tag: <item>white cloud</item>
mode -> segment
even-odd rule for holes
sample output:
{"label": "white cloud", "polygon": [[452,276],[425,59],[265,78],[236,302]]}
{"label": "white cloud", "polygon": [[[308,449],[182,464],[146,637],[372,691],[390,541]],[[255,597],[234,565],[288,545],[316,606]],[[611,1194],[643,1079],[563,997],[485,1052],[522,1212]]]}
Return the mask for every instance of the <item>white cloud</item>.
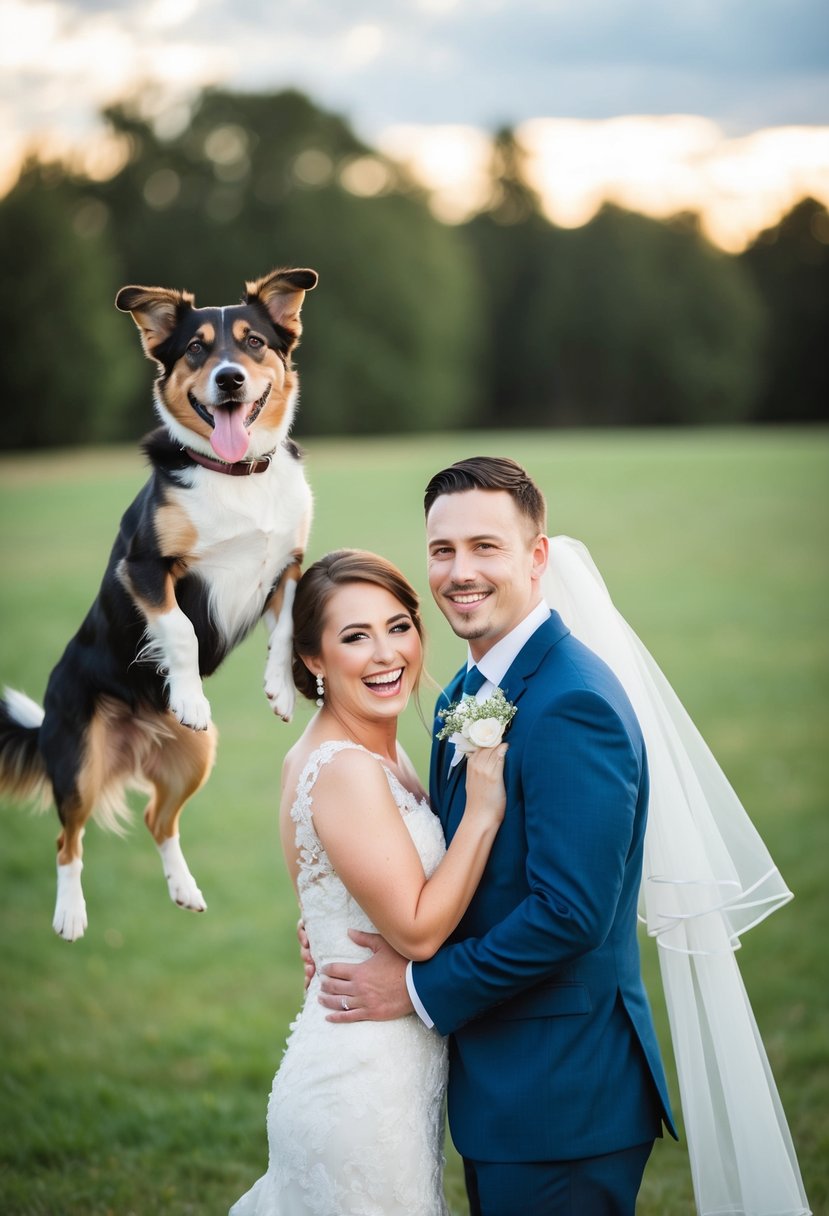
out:
{"label": "white cloud", "polygon": [[144,29],[149,32],[166,34],[181,26],[191,18],[196,16],[199,5],[199,0],[153,0],[140,9],[139,20]]}
{"label": "white cloud", "polygon": [[436,15],[444,15],[454,10],[459,6],[460,0],[416,0],[416,7],[425,13]]}
{"label": "white cloud", "polygon": [[485,206],[492,190],[489,172],[492,155],[491,139],[478,128],[463,126],[420,127],[400,125],[381,132],[378,142],[382,151],[406,167],[419,182],[432,192],[434,212],[445,222],[459,222]]}
{"label": "white cloud", "polygon": [[[233,0],[90,0],[0,0],[0,18],[5,34],[0,54],[13,73],[22,70],[42,81],[59,43],[70,42],[85,62],[87,77],[76,90],[93,107],[116,72],[107,73],[107,46],[113,50],[113,66],[180,59],[187,73],[183,88],[210,77],[233,87],[279,87],[288,83],[308,88],[325,104],[346,112],[369,135],[392,122],[516,123],[535,116],[600,118],[620,113],[702,113],[736,132],[771,124],[823,122],[829,111],[829,50],[825,37],[825,0],[700,0],[682,5],[666,5],[663,0],[403,0],[354,0],[346,7],[325,0],[300,0],[287,8],[262,0],[239,5]],[[20,98],[21,119],[25,120],[26,98]]]}
{"label": "white cloud", "polygon": [[[528,176],[550,220],[563,227],[578,227],[589,221],[606,201],[662,219],[684,212],[698,213],[709,239],[733,252],[743,249],[762,229],[775,225],[799,199],[809,194],[829,207],[829,127],[767,129],[739,139],[728,139],[716,123],[693,115],[662,116],[629,116],[606,120],[536,119],[521,125],[515,135],[526,153]],[[379,143],[384,151],[404,164],[418,181],[432,192],[433,211],[446,222],[461,222],[486,205],[490,191],[488,172],[492,154],[492,141],[481,129],[458,126],[399,126],[382,133]]]}
{"label": "white cloud", "polygon": [[700,213],[703,227],[711,239],[729,250],[739,251],[764,228],[773,225],[800,199],[808,194],[829,206],[829,127],[765,129],[738,139],[727,139],[716,123],[693,116],[646,117],[638,116],[591,123],[555,120],[536,120],[523,125],[516,134],[530,152],[529,171],[550,219],[562,225],[579,225],[589,220],[605,200],[661,219],[685,211]]}
{"label": "white cloud", "polygon": [[345,62],[351,70],[360,69],[378,58],[382,52],[385,41],[384,32],[378,25],[368,23],[356,25],[348,30],[343,40],[343,54]]}
{"label": "white cloud", "polygon": [[[346,7],[324,0],[298,0],[288,8],[261,0],[45,0],[0,0],[0,67],[0,190],[7,186],[29,139],[56,152],[83,143],[100,168],[118,150],[99,151],[97,110],[139,87],[163,100],[170,132],[186,121],[188,100],[208,82],[243,89],[304,88],[321,104],[345,114],[368,140],[379,139],[436,185],[436,204],[444,218],[456,219],[484,198],[489,143],[481,128],[516,124],[535,156],[535,173],[550,213],[561,222],[579,223],[606,197],[659,214],[704,205],[711,233],[733,247],[746,225],[761,226],[761,217],[778,216],[799,189],[825,198],[825,165],[818,132],[829,115],[829,50],[825,37],[825,0],[695,0],[679,6],[652,0],[355,0]],[[375,171],[365,167],[356,188],[369,189]],[[787,128],[774,136],[765,127]]]}
{"label": "white cloud", "polygon": [[5,32],[0,44],[0,69],[9,72],[26,71],[36,60],[40,48],[48,49],[59,38],[61,23],[58,4],[34,1],[25,4],[23,0],[1,0],[0,5],[0,27]]}

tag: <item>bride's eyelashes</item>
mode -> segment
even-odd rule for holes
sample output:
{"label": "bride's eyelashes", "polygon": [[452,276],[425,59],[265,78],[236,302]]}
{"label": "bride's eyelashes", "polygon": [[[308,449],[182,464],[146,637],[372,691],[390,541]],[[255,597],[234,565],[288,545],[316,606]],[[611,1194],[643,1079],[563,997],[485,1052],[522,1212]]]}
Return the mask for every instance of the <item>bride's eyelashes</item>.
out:
{"label": "bride's eyelashes", "polygon": [[[389,629],[389,634],[404,634],[410,631],[413,626],[411,621],[402,621],[397,623]],[[353,643],[370,637],[365,631],[357,631],[341,638],[340,641],[345,644]]]}

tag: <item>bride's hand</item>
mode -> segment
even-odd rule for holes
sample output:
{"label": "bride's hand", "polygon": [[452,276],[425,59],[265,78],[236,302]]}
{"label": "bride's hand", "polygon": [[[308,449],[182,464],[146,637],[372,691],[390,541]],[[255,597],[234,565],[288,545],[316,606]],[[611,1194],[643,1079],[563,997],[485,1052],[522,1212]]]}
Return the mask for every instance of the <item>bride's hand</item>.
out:
{"label": "bride's hand", "polygon": [[503,742],[495,747],[489,748],[481,747],[467,754],[466,761],[466,784],[467,806],[474,814],[482,814],[491,818],[494,823],[500,824],[504,816],[506,804],[506,793],[504,781],[504,762],[508,745]]}

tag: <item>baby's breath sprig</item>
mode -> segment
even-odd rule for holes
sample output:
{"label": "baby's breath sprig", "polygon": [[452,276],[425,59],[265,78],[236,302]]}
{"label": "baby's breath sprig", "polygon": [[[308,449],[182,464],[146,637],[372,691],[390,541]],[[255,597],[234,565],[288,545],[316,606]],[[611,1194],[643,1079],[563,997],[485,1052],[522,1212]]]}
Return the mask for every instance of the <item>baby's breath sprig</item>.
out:
{"label": "baby's breath sprig", "polygon": [[508,701],[500,687],[496,687],[489,697],[480,702],[472,697],[466,697],[437,712],[444,725],[437,733],[438,740],[450,739],[461,752],[468,753],[480,747],[493,747],[500,743],[506,729],[516,712],[516,706]]}

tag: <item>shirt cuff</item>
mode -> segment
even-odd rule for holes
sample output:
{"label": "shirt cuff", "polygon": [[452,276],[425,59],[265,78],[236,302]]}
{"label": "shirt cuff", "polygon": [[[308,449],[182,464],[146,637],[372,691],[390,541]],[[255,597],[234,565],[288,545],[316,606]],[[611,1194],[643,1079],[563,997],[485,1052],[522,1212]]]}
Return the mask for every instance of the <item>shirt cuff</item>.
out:
{"label": "shirt cuff", "polygon": [[433,1028],[434,1023],[422,1003],[417,993],[414,983],[412,962],[410,961],[407,966],[405,974],[406,984],[409,995],[415,1011],[420,1019],[427,1028]]}

